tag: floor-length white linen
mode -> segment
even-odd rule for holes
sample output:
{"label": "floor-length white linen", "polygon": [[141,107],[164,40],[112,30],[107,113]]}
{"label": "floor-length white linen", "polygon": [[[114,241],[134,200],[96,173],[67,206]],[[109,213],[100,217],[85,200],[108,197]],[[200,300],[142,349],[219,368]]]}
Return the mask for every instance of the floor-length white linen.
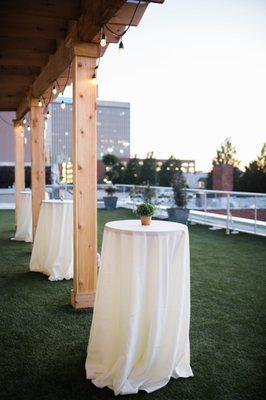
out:
{"label": "floor-length white linen", "polygon": [[141,226],[140,221],[118,221],[105,224],[100,269],[92,324],[87,352],[86,367],[86,376],[98,387],[108,386],[117,394],[137,393],[139,389],[151,392],[165,386],[170,378],[187,377],[193,376],[190,363],[189,327],[190,317],[190,270],[188,229],[185,225],[169,222],[155,221],[149,226]]}
{"label": "floor-length white linen", "polygon": [[51,200],[42,202],[36,232],[30,263],[30,270],[36,272],[41,272],[49,276],[49,280],[54,281],[54,280],[71,279],[73,275],[73,204],[72,200]]}
{"label": "floor-length white linen", "polygon": [[[19,241],[32,242],[32,192],[29,190],[20,192],[20,204],[19,211],[17,217],[17,224],[15,236],[12,240]],[[47,192],[45,192],[45,199],[48,200],[49,196]]]}
{"label": "floor-length white linen", "polygon": [[17,224],[15,236],[13,240],[18,241],[32,242],[32,202],[31,191],[23,191],[19,193],[20,200],[20,204],[19,211],[17,217]]}

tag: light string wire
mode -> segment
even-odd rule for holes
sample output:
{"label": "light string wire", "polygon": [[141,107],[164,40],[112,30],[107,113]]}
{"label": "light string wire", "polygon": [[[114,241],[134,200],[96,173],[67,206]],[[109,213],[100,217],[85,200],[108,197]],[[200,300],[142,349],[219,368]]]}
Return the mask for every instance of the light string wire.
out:
{"label": "light string wire", "polygon": [[107,24],[108,23],[104,23],[103,26],[111,33],[115,36],[118,37],[122,38],[124,36],[131,26],[137,11],[141,2],[141,0],[139,0],[137,5],[135,9],[131,19],[125,31],[120,34],[118,34],[111,29]]}

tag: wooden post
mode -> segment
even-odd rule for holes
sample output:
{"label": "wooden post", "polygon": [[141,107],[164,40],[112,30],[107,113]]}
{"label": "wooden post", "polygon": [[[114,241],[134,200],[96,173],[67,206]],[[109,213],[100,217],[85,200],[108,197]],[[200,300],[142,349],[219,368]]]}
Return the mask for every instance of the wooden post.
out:
{"label": "wooden post", "polygon": [[15,224],[17,227],[17,220],[19,212],[20,204],[20,192],[25,189],[25,179],[24,156],[24,131],[23,126],[21,121],[14,120],[14,143],[15,165]]}
{"label": "wooden post", "polygon": [[71,302],[74,308],[84,308],[93,306],[96,288],[97,274],[97,151],[96,144],[97,140],[96,121],[96,101],[97,87],[92,83],[91,78],[94,72],[96,63],[96,59],[88,56],[84,56],[84,48],[81,56],[74,51],[73,67],[73,165],[74,185],[73,189],[74,245],[74,272],[73,287],[71,295]]}
{"label": "wooden post", "polygon": [[43,107],[38,107],[38,99],[32,99],[30,104],[31,120],[31,178],[32,200],[32,215],[33,239],[36,231],[39,214],[42,200],[45,198],[45,162],[44,139],[44,120]]}

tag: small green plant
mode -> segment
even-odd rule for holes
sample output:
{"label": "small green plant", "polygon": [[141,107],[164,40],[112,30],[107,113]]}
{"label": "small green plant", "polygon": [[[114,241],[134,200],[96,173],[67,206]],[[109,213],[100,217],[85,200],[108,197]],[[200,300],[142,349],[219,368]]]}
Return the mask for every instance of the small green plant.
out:
{"label": "small green plant", "polygon": [[108,196],[113,196],[116,191],[115,187],[111,186],[110,186],[106,188],[105,191],[106,192]]}
{"label": "small green plant", "polygon": [[155,211],[155,207],[151,204],[147,203],[143,203],[137,206],[136,213],[139,217],[144,216],[153,216]]}
{"label": "small green plant", "polygon": [[186,197],[184,192],[180,187],[176,186],[174,186],[173,189],[174,193],[174,197],[175,203],[177,207],[185,207],[186,205]]}
{"label": "small green plant", "polygon": [[174,199],[175,203],[177,207],[186,207],[187,202],[186,197],[186,193],[185,188],[187,187],[186,182],[182,175],[180,175],[176,180],[173,185]]}

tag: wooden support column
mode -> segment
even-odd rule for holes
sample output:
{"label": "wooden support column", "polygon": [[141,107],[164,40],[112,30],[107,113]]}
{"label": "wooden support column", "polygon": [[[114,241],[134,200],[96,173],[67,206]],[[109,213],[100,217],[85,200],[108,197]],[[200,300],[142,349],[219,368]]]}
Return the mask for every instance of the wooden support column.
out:
{"label": "wooden support column", "polygon": [[[93,85],[91,78],[94,72],[96,63],[96,59],[89,56],[84,56],[84,51],[87,44],[84,44],[81,56],[76,47],[72,66],[73,70],[73,159],[74,186],[73,191],[74,243],[74,272],[73,287],[71,295],[71,302],[74,308],[84,308],[93,306],[96,288],[97,276],[97,151],[96,144],[97,140],[96,121],[96,102],[97,86]],[[89,44],[88,46],[88,52],[90,52]]]}
{"label": "wooden support column", "polygon": [[20,204],[20,192],[25,189],[25,178],[24,155],[24,131],[23,126],[21,121],[14,120],[14,137],[15,171],[15,224],[17,227],[17,220],[19,212]]}
{"label": "wooden support column", "polygon": [[31,121],[31,178],[32,200],[32,216],[33,238],[34,238],[36,229],[42,200],[45,198],[45,162],[44,139],[44,120],[43,107],[38,107],[38,99],[32,99],[30,103]]}

